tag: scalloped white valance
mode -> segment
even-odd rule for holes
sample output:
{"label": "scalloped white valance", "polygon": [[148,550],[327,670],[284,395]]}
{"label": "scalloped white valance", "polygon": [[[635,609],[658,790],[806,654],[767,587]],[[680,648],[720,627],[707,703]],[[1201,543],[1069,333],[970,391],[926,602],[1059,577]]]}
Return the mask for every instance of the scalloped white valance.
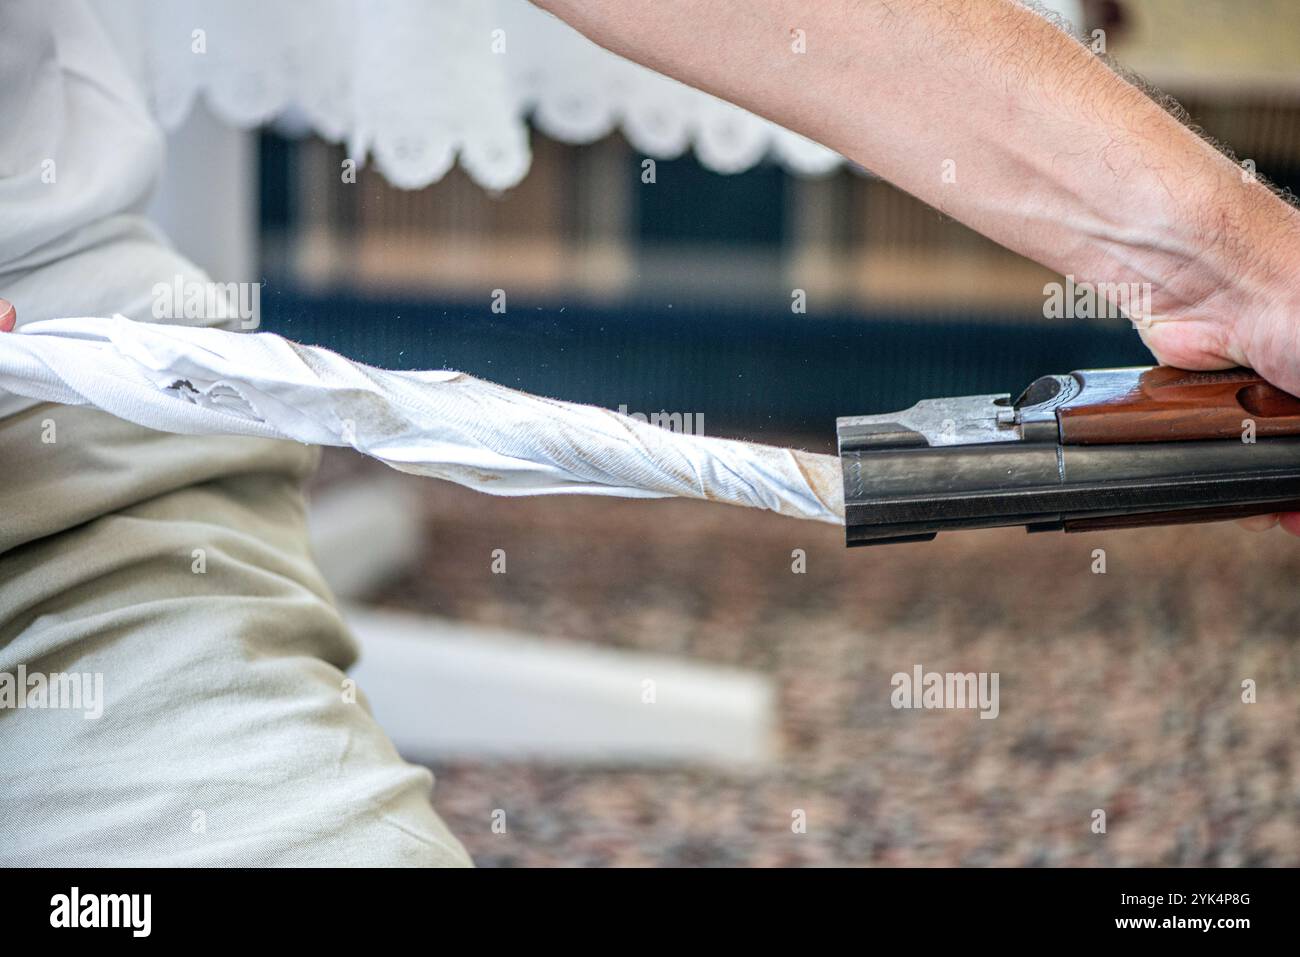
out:
{"label": "scalloped white valance", "polygon": [[841,163],[837,153],[745,111],[601,49],[558,20],[522,0],[97,0],[95,8],[148,94],[158,119],[168,128],[178,126],[200,95],[224,121],[245,127],[265,123],[291,110],[321,136],[346,143],[353,158],[370,158],[391,183],[414,189],[439,180],[457,162],[483,187],[499,191],[520,182],[530,166],[527,117],[544,132],[566,142],[591,142],[619,127],[637,149],[657,158],[673,158],[692,146],[702,163],[718,172],[740,172],[770,154],[792,170],[807,174],[825,173]]}

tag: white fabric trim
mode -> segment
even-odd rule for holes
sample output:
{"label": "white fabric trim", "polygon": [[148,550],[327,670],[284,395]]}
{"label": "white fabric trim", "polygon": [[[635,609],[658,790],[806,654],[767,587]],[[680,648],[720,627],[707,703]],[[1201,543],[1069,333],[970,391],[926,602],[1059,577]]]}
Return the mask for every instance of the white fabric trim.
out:
{"label": "white fabric trim", "polygon": [[498,495],[577,493],[638,497],[680,496],[768,509],[785,515],[842,524],[842,490],[838,457],[750,443],[675,433],[605,409],[537,397],[451,371],[387,371],[355,363],[325,349],[300,345],[273,335],[141,323],[117,317],[43,320],[0,336],[0,389],[41,401],[90,406],[155,430],[187,434],[237,434],[354,448],[402,471],[439,478]]}
{"label": "white fabric trim", "polygon": [[201,95],[223,121],[243,127],[258,126],[289,111],[326,139],[347,144],[350,155],[360,162],[369,156],[394,186],[415,189],[439,180],[458,162],[481,187],[502,191],[522,181],[531,163],[527,118],[550,136],[571,143],[589,143],[620,128],[639,152],[658,158],[674,158],[693,146],[702,164],[721,173],[743,171],[770,154],[794,172],[824,174],[842,163],[837,153],[746,111],[606,51],[525,0],[107,0],[95,0],[94,10],[116,38],[116,49],[138,79],[162,125],[178,127]]}

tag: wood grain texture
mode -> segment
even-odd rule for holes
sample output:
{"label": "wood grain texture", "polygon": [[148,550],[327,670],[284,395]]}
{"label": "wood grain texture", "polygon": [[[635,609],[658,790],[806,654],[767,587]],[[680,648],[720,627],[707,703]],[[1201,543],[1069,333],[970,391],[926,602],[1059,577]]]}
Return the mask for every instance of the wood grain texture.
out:
{"label": "wood grain texture", "polygon": [[1086,371],[1074,374],[1082,383],[1082,392],[1062,405],[1058,412],[1062,443],[1069,445],[1219,439],[1241,439],[1253,422],[1255,438],[1300,435],[1300,400],[1273,386],[1248,369],[1199,372],[1163,367]]}

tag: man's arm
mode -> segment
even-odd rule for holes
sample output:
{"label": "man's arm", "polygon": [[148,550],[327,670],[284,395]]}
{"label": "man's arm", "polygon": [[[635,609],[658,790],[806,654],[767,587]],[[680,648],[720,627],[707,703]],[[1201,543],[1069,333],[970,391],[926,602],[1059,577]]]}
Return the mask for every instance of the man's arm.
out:
{"label": "man's arm", "polygon": [[[1045,265],[1090,281],[1153,283],[1153,313],[1164,320],[1146,334],[1162,360],[1189,368],[1249,364],[1285,389],[1300,393],[1296,322],[1281,329],[1258,330],[1256,320],[1285,314],[1280,305],[1300,301],[1300,215],[1074,39],[1040,16],[1010,0],[662,0],[536,0],[601,45],[769,118],[826,145],[991,238]],[[795,53],[791,39],[795,30],[803,30],[807,52]],[[949,159],[957,182],[944,182]]]}
{"label": "man's arm", "polygon": [[[1011,0],[619,0],[535,0],[596,42],[618,53],[721,97],[819,141],[1007,247],[1052,268],[1091,282],[1151,283],[1154,324],[1141,334],[1161,361],[1195,370],[1246,364],[1291,393],[1300,394],[1300,213],[1047,19]],[[795,52],[795,31],[801,31],[806,53]],[[1285,520],[1300,533],[1300,515]]]}

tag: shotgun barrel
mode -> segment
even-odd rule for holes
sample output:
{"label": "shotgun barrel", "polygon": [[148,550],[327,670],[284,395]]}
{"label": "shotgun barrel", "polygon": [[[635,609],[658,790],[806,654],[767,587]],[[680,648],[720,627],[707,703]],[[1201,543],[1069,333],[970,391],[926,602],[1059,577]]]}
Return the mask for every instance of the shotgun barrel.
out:
{"label": "shotgun barrel", "polygon": [[1079,531],[1212,521],[1300,509],[1300,400],[1270,385],[1249,369],[1197,373],[1164,366],[1074,372],[1039,378],[1014,400],[1007,394],[924,400],[904,412],[838,418],[837,429],[844,487],[847,546],[933,539],[939,531],[1022,525],[1029,531]]}

